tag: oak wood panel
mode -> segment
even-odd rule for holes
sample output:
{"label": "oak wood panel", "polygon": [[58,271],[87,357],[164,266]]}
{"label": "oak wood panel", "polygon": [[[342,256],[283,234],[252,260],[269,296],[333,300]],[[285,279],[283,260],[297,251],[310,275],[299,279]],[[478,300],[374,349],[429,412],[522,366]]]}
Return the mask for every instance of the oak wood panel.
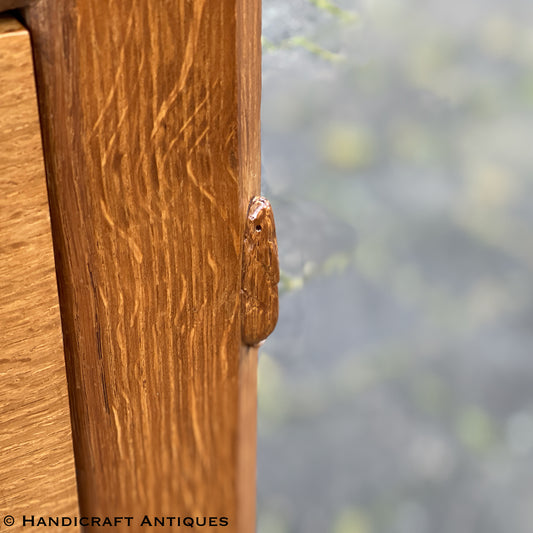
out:
{"label": "oak wood panel", "polygon": [[13,19],[0,17],[0,375],[0,518],[10,513],[16,520],[11,532],[32,529],[22,527],[22,515],[73,515],[77,513],[77,495],[63,348],[44,168],[29,34]]}
{"label": "oak wood panel", "polygon": [[241,345],[240,297],[243,231],[249,199],[259,192],[260,4],[258,0],[181,1],[177,0],[70,0],[62,2],[43,0],[24,12],[34,45],[55,244],[70,393],[75,416],[73,427],[82,512],[93,514],[228,516],[231,525],[225,531],[253,532],[255,520],[256,350]]}
{"label": "oak wood panel", "polygon": [[[240,195],[239,211],[242,223],[242,240],[244,236],[245,222],[250,199],[259,194],[261,187],[261,164],[260,157],[261,149],[260,126],[261,85],[261,0],[236,0],[236,59],[238,112],[237,125],[239,149]],[[256,514],[256,458],[257,436],[257,348],[247,346],[241,343],[239,373],[238,453],[237,476],[237,501],[241,526],[239,533],[247,533],[255,531]]]}

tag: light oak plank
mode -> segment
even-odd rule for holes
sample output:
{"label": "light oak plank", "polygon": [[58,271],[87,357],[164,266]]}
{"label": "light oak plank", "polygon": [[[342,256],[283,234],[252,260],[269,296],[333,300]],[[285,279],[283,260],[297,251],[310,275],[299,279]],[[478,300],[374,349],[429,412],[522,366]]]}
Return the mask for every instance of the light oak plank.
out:
{"label": "light oak plank", "polygon": [[19,23],[9,18],[0,18],[0,351],[0,520],[9,513],[15,517],[15,525],[10,531],[27,531],[33,528],[22,528],[22,515],[73,515],[77,513],[77,495],[62,338],[45,177],[29,36]]}

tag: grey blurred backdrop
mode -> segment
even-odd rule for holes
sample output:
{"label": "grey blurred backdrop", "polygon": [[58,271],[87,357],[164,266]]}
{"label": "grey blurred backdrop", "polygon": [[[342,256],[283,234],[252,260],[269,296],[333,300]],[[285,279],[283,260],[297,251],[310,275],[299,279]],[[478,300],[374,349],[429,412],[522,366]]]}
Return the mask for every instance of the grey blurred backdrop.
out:
{"label": "grey blurred backdrop", "polygon": [[533,529],[533,93],[533,5],[531,0],[471,0],[463,3],[438,0],[263,0],[263,185],[276,210],[282,273],[279,327],[261,350],[259,376],[258,533],[530,533]]}

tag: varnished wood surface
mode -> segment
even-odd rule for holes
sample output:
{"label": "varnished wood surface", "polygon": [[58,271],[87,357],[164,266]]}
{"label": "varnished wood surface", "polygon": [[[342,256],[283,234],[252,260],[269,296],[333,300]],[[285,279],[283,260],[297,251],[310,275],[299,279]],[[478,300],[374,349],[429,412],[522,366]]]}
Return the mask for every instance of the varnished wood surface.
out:
{"label": "varnished wood surface", "polygon": [[[239,214],[241,225],[241,244],[243,239],[247,213],[250,199],[259,194],[261,189],[261,164],[260,160],[261,146],[260,134],[261,76],[261,0],[236,0],[236,48],[238,117],[237,122],[239,150],[240,194]],[[257,430],[257,348],[247,346],[240,342],[238,435],[237,496],[240,524],[239,533],[255,532],[256,518],[256,452]]]}
{"label": "varnished wood surface", "polygon": [[75,416],[74,433],[82,512],[93,514],[229,516],[228,532],[251,533],[255,526],[255,460],[256,350],[242,347],[240,299],[243,233],[249,199],[259,192],[260,1],[231,0],[186,2],[163,0],[71,0],[63,2],[43,0],[24,12],[34,43],[47,168],[70,387]]}
{"label": "varnished wood surface", "polygon": [[[15,518],[15,524],[9,531],[29,531],[29,527],[22,528],[22,515],[77,515],[77,495],[62,340],[50,225],[29,34],[14,19],[0,18],[0,375],[0,519],[9,514]],[[63,528],[67,532],[76,528]]]}
{"label": "varnished wood surface", "polygon": [[273,211],[270,203],[266,198],[259,196],[253,198],[250,203],[244,232],[243,259],[242,306],[241,316],[242,320],[242,339],[245,344],[253,346],[259,343],[268,337],[274,329],[278,318],[278,285],[280,278],[277,242]]}

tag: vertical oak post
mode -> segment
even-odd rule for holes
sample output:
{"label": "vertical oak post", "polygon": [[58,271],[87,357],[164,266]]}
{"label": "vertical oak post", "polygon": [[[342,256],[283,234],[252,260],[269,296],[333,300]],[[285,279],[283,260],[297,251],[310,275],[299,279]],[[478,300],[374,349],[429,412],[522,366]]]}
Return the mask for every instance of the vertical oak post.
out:
{"label": "vertical oak post", "polygon": [[260,0],[40,0],[23,11],[33,41],[66,354],[81,512],[88,515],[228,516],[232,532],[251,533],[255,526],[255,461],[256,351],[241,345],[240,295],[243,228],[249,199],[259,192]]}

